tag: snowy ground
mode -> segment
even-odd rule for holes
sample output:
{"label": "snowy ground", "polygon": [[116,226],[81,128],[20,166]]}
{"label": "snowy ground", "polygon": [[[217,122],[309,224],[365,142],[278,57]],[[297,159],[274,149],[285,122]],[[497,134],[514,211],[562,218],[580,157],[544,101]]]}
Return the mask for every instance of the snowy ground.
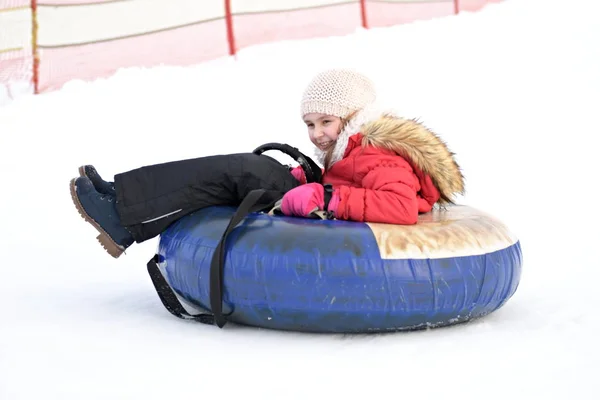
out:
{"label": "snowy ground", "polygon": [[[600,360],[598,299],[600,216],[594,205],[597,199],[600,90],[599,6],[595,0],[510,0],[480,12],[385,29],[375,29],[346,37],[266,45],[242,51],[237,61],[220,60],[191,68],[128,69],[95,83],[71,82],[60,92],[20,99],[0,109],[0,160],[1,206],[4,211],[0,241],[3,259],[0,286],[0,399],[146,399],[231,398],[283,399],[408,398],[433,399],[600,399]],[[382,90],[382,96],[409,117],[418,117],[447,141],[465,172],[468,192],[460,201],[500,217],[522,240],[524,267],[521,284],[513,298],[501,309],[483,319],[465,325],[412,333],[359,336],[288,333],[228,325],[224,329],[181,321],[163,309],[147,275],[145,263],[155,250],[157,239],[132,247],[124,257],[114,261],[95,242],[95,231],[80,218],[69,199],[67,184],[81,163],[94,163],[105,177],[143,165],[210,154],[248,151],[268,141],[285,141],[313,154],[298,114],[298,100],[304,84],[319,69],[340,65],[356,67],[371,75]]]}

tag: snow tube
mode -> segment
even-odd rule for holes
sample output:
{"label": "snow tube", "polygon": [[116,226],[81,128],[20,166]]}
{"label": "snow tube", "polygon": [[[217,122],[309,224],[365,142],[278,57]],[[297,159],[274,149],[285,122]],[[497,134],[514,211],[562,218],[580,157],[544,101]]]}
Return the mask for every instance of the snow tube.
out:
{"label": "snow tube", "polygon": [[[231,322],[259,327],[293,331],[351,333],[409,330],[455,324],[486,315],[502,306],[515,292],[520,280],[522,260],[520,243],[500,221],[474,208],[458,205],[420,215],[418,225],[408,226],[329,220],[316,220],[255,213],[248,215],[230,234],[226,243],[223,282],[223,312]],[[184,303],[200,310],[209,310],[209,285],[211,257],[235,210],[231,207],[216,206],[203,209],[178,220],[161,235],[157,253],[158,265],[168,284]]]}

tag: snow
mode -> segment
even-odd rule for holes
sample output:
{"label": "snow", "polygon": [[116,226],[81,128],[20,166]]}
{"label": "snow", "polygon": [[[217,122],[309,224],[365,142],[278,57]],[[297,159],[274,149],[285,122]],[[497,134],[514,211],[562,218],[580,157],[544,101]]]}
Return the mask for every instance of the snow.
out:
{"label": "snow", "polygon": [[[331,398],[510,399],[553,398],[597,399],[600,395],[598,287],[600,263],[598,253],[600,215],[592,202],[597,199],[600,86],[599,10],[596,1],[509,0],[481,11],[389,28],[361,30],[350,36],[268,44],[243,50],[236,59],[222,59],[188,68],[127,69],[95,82],[71,81],[60,91],[39,96],[23,96],[0,109],[0,163],[1,207],[4,211],[0,241],[2,252],[0,355],[0,399],[179,399],[188,398],[327,399]],[[268,141],[287,142],[312,155],[312,149],[298,114],[300,91],[314,73],[329,66],[351,66],[370,74],[381,89],[382,97],[408,117],[418,117],[445,140],[456,155],[467,179],[467,194],[458,200],[502,219],[522,242],[524,261],[521,285],[506,305],[489,316],[467,324],[412,333],[361,335],[320,335],[262,330],[228,324],[225,329],[179,320],[163,309],[144,267],[156,248],[158,238],[130,248],[126,255],[114,261],[95,241],[95,231],[79,217],[71,202],[67,186],[80,164],[93,163],[104,177],[149,164],[218,153],[249,151]]]}

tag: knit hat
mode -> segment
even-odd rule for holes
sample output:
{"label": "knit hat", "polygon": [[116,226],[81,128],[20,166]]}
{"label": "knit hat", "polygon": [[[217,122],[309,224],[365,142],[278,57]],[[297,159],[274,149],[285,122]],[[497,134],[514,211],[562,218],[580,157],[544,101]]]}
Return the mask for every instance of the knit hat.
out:
{"label": "knit hat", "polygon": [[316,75],[306,88],[303,94],[301,104],[301,116],[311,113],[319,113],[344,118],[354,111],[362,109],[376,100],[376,94],[374,84],[369,78],[355,71],[348,69],[331,69],[322,72]]}

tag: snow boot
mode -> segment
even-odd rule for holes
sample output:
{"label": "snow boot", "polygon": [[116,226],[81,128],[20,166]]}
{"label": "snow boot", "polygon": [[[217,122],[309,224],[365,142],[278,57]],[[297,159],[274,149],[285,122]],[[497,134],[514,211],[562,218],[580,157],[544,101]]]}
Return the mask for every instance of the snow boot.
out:
{"label": "snow boot", "polygon": [[110,182],[103,180],[93,165],[84,165],[79,167],[80,176],[89,178],[92,182],[95,188],[99,193],[116,197],[116,193],[114,185],[114,182]]}
{"label": "snow boot", "polygon": [[117,258],[134,242],[132,235],[125,227],[121,225],[120,218],[116,206],[116,197],[106,194],[99,193],[95,188],[91,180],[87,177],[79,177],[71,180],[70,185],[71,196],[75,206],[82,217],[100,232],[97,238],[101,245],[112,257]]}

